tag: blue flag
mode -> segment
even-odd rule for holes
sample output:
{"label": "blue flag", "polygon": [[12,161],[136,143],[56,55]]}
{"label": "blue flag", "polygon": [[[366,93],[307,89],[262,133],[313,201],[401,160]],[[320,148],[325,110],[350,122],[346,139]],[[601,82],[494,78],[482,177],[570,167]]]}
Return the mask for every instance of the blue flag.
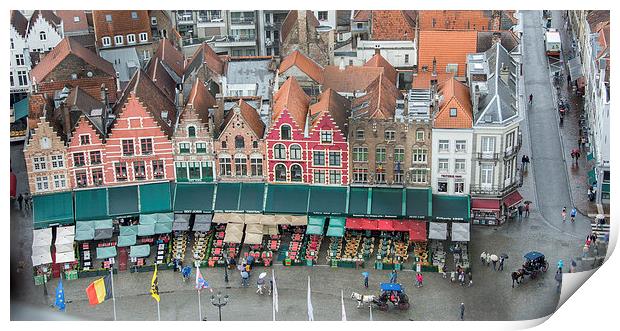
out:
{"label": "blue flag", "polygon": [[62,283],[62,277],[59,281],[58,287],[56,288],[55,303],[54,305],[61,311],[65,312],[65,300],[64,289]]}

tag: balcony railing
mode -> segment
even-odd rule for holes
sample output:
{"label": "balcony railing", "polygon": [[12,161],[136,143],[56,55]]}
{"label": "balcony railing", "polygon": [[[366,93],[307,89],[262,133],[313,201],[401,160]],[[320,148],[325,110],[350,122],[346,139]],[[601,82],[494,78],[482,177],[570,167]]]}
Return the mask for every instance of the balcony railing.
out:
{"label": "balcony railing", "polygon": [[522,143],[522,140],[519,136],[519,138],[516,145],[509,149],[505,150],[504,154],[504,158],[508,158],[511,157],[519,151],[521,147]]}
{"label": "balcony railing", "polygon": [[500,153],[490,153],[484,152],[480,153],[476,153],[476,158],[480,160],[498,160],[500,157]]}
{"label": "balcony railing", "polygon": [[240,18],[231,18],[231,24],[237,25],[241,25],[254,24],[254,22],[255,22],[253,17],[247,18],[244,17]]}
{"label": "balcony railing", "polygon": [[519,186],[519,181],[515,181],[515,182],[507,186],[503,187],[496,186],[476,185],[472,185],[470,188],[471,194],[481,195],[496,196],[501,196]]}
{"label": "balcony railing", "polygon": [[198,23],[222,23],[225,21],[219,16],[215,16],[199,15],[198,18]]}

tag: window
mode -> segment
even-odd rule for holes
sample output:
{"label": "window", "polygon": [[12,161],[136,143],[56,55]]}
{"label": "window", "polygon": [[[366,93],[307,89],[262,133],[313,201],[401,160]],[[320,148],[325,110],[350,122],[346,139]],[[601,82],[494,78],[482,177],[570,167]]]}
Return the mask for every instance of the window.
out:
{"label": "window", "polygon": [[92,151],[89,153],[90,159],[90,164],[93,165],[100,164],[102,163],[101,156],[101,152],[99,151]]}
{"label": "window", "polygon": [[404,176],[401,170],[394,172],[394,183],[401,184],[403,183]]}
{"label": "window", "polygon": [[386,130],[384,133],[384,137],[386,141],[394,141],[395,139],[395,131],[391,130]]}
{"label": "window", "polygon": [[230,176],[231,174],[231,158],[229,157],[220,157],[219,161],[220,165],[220,175],[223,176]]}
{"label": "window", "polygon": [[103,170],[101,169],[93,169],[91,173],[92,175],[92,177],[93,185],[98,186],[104,185],[103,184]]}
{"label": "window", "polygon": [[112,15],[108,14],[106,14],[105,17],[106,22],[112,22]]}
{"label": "window", "polygon": [[253,157],[251,159],[251,175],[254,176],[262,176],[263,174],[263,163],[261,158]]}
{"label": "window", "polygon": [[179,150],[181,154],[186,154],[190,153],[190,143],[185,142],[183,143],[179,143]]}
{"label": "window", "polygon": [[25,65],[24,55],[22,54],[16,54],[15,57],[17,66],[21,66]]}
{"label": "window", "polygon": [[427,170],[425,169],[415,169],[411,171],[411,181],[414,183],[426,183],[427,181]]}
{"label": "window", "polygon": [[66,188],[66,179],[64,174],[55,174],[57,175],[53,175],[54,188],[57,189],[61,189]]}
{"label": "window", "polygon": [[127,42],[128,44],[132,44],[136,43],[136,39],[135,34],[129,34],[125,37],[127,38]]}
{"label": "window", "polygon": [[14,78],[13,73],[14,72],[10,71],[10,86],[13,87],[14,85]]}
{"label": "window", "polygon": [[106,36],[107,37],[102,37],[102,45],[105,46],[111,46],[111,38]]}
{"label": "window", "polygon": [[298,145],[291,145],[290,150],[290,159],[295,160],[300,160],[301,158],[301,147]]}
{"label": "window", "polygon": [[245,156],[243,155],[237,155],[239,156],[235,156],[235,161],[234,159],[235,165],[235,170],[236,176],[247,176],[247,160]]}
{"label": "window", "polygon": [[494,167],[492,163],[482,163],[481,166],[481,179],[480,181],[482,185],[486,185],[489,186],[493,184],[493,169]]}
{"label": "window", "polygon": [[446,67],[446,73],[454,73],[454,74],[458,73],[458,64],[447,64]]}
{"label": "window", "polygon": [[457,108],[450,108],[450,117],[456,117],[457,115]]}
{"label": "window", "polygon": [[427,150],[425,149],[413,149],[412,154],[412,163],[427,163]]}
{"label": "window", "polygon": [[86,171],[79,171],[75,173],[76,186],[80,188],[82,187],[86,187],[88,184],[87,179],[87,175]]}
{"label": "window", "polygon": [[367,162],[368,160],[368,148],[366,147],[354,147],[353,150],[353,161],[356,162]]}
{"label": "window", "polygon": [[507,180],[511,179],[512,175],[512,160],[505,162],[505,164],[504,179]]}
{"label": "window", "polygon": [[328,11],[318,11],[318,20],[322,21],[326,21],[328,18]]}
{"label": "window", "polygon": [[157,17],[151,17],[151,25],[157,25]]}
{"label": "window", "polygon": [[90,135],[81,135],[80,138],[80,145],[89,145],[90,143]]}
{"label": "window", "polygon": [[133,140],[122,140],[121,142],[122,146],[123,156],[130,156],[134,155],[134,149]]}
{"label": "window", "polygon": [[484,136],[482,137],[481,138],[481,142],[482,152],[485,153],[493,153],[495,150],[495,137],[488,136]]}
{"label": "window", "polygon": [[54,169],[64,168],[64,157],[61,155],[51,155],[51,168]]}
{"label": "window", "polygon": [[321,131],[321,143],[324,144],[328,144],[332,143],[332,132],[330,131]]}
{"label": "window", "polygon": [[439,147],[438,145],[439,152],[448,152],[449,150],[449,140],[439,140]]}
{"label": "window", "polygon": [[323,151],[314,151],[313,154],[313,165],[318,166],[324,166],[325,164],[325,152]]}
{"label": "window", "polygon": [[254,149],[258,149],[258,141],[254,140],[256,141],[252,141],[252,148]]}
{"label": "window", "polygon": [[405,155],[405,151],[403,147],[395,147],[394,152],[394,161],[397,162],[403,162],[404,160]]}
{"label": "window", "polygon": [[213,179],[213,170],[212,163],[210,162],[202,162],[201,165],[201,179],[204,181],[212,181]]}
{"label": "window", "polygon": [[187,162],[177,162],[175,163],[176,173],[176,180],[179,181],[187,181],[188,177],[187,168]]}
{"label": "window", "polygon": [[511,151],[513,147],[514,143],[515,130],[506,135],[506,149],[507,151]]}
{"label": "window", "polygon": [[146,42],[148,39],[148,34],[144,32],[142,33],[140,33],[139,36],[140,42]]}
{"label": "window", "polygon": [[341,166],[341,157],[340,152],[329,152],[329,166],[337,166],[337,167]]}
{"label": "window", "polygon": [[461,193],[461,195],[464,191],[464,180],[462,179],[460,179],[456,178],[454,184],[454,193]]}
{"label": "window", "polygon": [[376,163],[384,163],[386,160],[386,148],[381,146],[377,147],[376,148],[376,152],[375,159]]}
{"label": "window", "polygon": [[382,169],[377,169],[377,171],[375,174],[375,179],[376,183],[385,183],[386,181],[386,175],[384,170]]}
{"label": "window", "polygon": [[317,184],[324,184],[325,182],[325,171],[323,170],[314,170],[313,175],[313,182]]}
{"label": "window", "polygon": [[244,140],[243,136],[239,135],[238,134],[235,138],[235,148],[239,149],[244,148],[245,144],[244,145]]}
{"label": "window", "polygon": [[201,175],[200,162],[188,162],[188,167],[189,179],[193,181],[197,181],[201,179]]}
{"label": "window", "polygon": [[142,180],[146,178],[145,163],[144,161],[135,161],[133,162],[134,168],[134,175],[135,179]]}
{"label": "window", "polygon": [[439,192],[445,192],[449,191],[447,189],[448,185],[447,180],[443,179],[439,179],[437,183],[438,191]]}
{"label": "window", "polygon": [[152,138],[142,138],[141,140],[140,138],[141,148],[141,154],[144,155],[149,155],[153,153],[153,147]]}
{"label": "window", "polygon": [[438,159],[438,171],[441,173],[445,173],[449,171],[449,163],[448,159]]}
{"label": "window", "polygon": [[277,159],[286,159],[286,147],[282,144],[276,144],[274,147],[274,158]]}
{"label": "window", "polygon": [[455,162],[455,169],[454,169],[456,173],[463,173],[465,172],[465,168],[466,160],[464,159],[456,159]]}
{"label": "window", "polygon": [[329,173],[329,183],[332,184],[341,184],[341,172],[338,170],[330,170]]}
{"label": "window", "polygon": [[195,137],[196,137],[196,130],[195,126],[189,126],[188,129],[188,137],[192,138]]}
{"label": "window", "polygon": [[118,162],[116,163],[115,164],[115,170],[116,180],[119,181],[126,181],[127,179],[127,166],[126,162]]}
{"label": "window", "polygon": [[10,38],[10,49],[14,49],[14,43],[13,38]]}
{"label": "window", "polygon": [[207,152],[207,144],[204,142],[198,142],[194,145],[196,145],[196,153],[199,154],[206,154]]}
{"label": "window", "polygon": [[455,148],[456,152],[462,153],[466,152],[466,141],[464,140],[456,140],[455,143]]}
{"label": "window", "polygon": [[302,178],[303,174],[301,166],[297,164],[295,164],[291,166],[291,181],[294,182],[302,182]]}
{"label": "window", "polygon": [[46,39],[46,33],[43,31],[42,30],[39,34],[40,39],[41,41],[45,41]]}
{"label": "window", "polygon": [[356,133],[356,139],[359,140],[364,140],[364,130],[357,130]]}
{"label": "window", "polygon": [[42,157],[33,157],[33,167],[35,171],[39,171],[46,170],[47,168],[47,161],[45,156],[40,156]]}
{"label": "window", "polygon": [[409,62],[409,54],[405,54],[404,59],[405,64],[408,64]]}
{"label": "window", "polygon": [[76,153],[73,155],[74,165],[75,167],[84,166],[85,164],[85,157],[84,153]]}
{"label": "window", "polygon": [[76,23],[80,22],[80,17],[78,16],[74,16],[73,19],[74,23]]}
{"label": "window", "polygon": [[28,81],[27,74],[25,70],[18,70],[17,73],[19,86],[24,86],[28,85]]}
{"label": "window", "polygon": [[353,171],[353,182],[356,183],[367,183],[368,181],[368,171],[367,169],[359,168],[354,168]]}
{"label": "window", "polygon": [[138,19],[138,15],[136,11],[132,11],[131,14],[131,18],[134,19]]}
{"label": "window", "polygon": [[423,142],[425,138],[425,132],[422,130],[417,130],[416,133],[416,141],[421,142]]}
{"label": "window", "polygon": [[164,161],[162,160],[153,160],[152,162],[153,174],[153,178],[158,179],[164,178]]}
{"label": "window", "polygon": [[123,37],[122,35],[118,35],[114,37],[114,41],[115,45],[123,45]]}
{"label": "window", "polygon": [[227,145],[225,140],[223,141],[221,141],[221,146],[223,149],[227,148]]}
{"label": "window", "polygon": [[291,127],[287,125],[283,125],[280,129],[280,138],[284,140],[291,140]]}
{"label": "window", "polygon": [[279,164],[275,166],[275,181],[283,182],[286,181],[286,177],[287,173],[286,167],[282,164]]}
{"label": "window", "polygon": [[35,178],[36,191],[45,191],[49,190],[48,176],[39,176]]}

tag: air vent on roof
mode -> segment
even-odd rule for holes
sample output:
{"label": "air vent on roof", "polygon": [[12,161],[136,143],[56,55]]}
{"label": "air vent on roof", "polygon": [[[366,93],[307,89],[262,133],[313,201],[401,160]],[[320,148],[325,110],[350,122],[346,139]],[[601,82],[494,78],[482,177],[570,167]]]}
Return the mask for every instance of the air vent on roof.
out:
{"label": "air vent on roof", "polygon": [[72,73],[71,75],[71,79],[74,80],[78,79],[77,78],[77,74],[76,73]]}
{"label": "air vent on roof", "polygon": [[168,111],[162,111],[161,113],[161,117],[163,120],[167,120],[168,118]]}
{"label": "air vent on roof", "polygon": [[87,72],[87,77],[89,77],[89,78],[93,77],[93,73],[90,71]]}

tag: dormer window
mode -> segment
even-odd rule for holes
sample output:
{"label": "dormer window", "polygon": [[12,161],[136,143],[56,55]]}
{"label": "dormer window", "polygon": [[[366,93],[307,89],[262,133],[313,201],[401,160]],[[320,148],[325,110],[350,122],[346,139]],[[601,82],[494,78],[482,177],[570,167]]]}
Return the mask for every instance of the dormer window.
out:
{"label": "dormer window", "polygon": [[40,39],[41,41],[45,41],[46,39],[46,33],[43,31],[42,30],[39,34]]}
{"label": "dormer window", "polygon": [[122,35],[118,35],[114,37],[115,46],[116,45],[123,45],[123,37]]}
{"label": "dormer window", "polygon": [[188,137],[192,138],[195,137],[196,137],[196,128],[193,126],[189,126],[188,129]]}
{"label": "dormer window", "polygon": [[90,143],[90,136],[88,135],[81,135],[80,138],[80,145],[89,145]]}
{"label": "dormer window", "polygon": [[291,127],[287,125],[284,125],[280,127],[281,133],[281,139],[284,140],[291,140]]}
{"label": "dormer window", "polygon": [[328,144],[332,143],[332,132],[330,131],[321,131],[321,143],[326,144]]}
{"label": "dormer window", "polygon": [[111,46],[111,38],[109,37],[102,37],[102,45],[108,47],[106,46]]}

